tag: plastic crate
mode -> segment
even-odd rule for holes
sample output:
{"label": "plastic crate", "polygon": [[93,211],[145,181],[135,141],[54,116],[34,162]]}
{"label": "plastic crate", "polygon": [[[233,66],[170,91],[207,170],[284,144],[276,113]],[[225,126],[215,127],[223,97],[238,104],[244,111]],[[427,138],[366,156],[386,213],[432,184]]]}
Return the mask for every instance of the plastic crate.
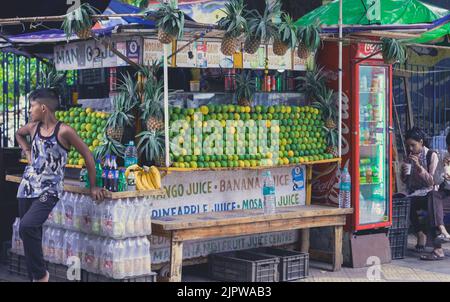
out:
{"label": "plastic crate", "polygon": [[261,255],[244,251],[235,251],[217,254],[210,254],[208,262],[209,264],[209,273],[212,278],[224,281],[245,282],[278,282],[279,280],[278,266],[280,261],[278,257],[267,255]]}
{"label": "plastic crate", "polygon": [[278,257],[280,261],[278,269],[280,276],[279,281],[291,281],[300,279],[307,278],[309,274],[309,254],[291,250],[277,248],[267,247],[259,247],[261,248],[251,249],[247,251],[249,252],[266,255],[274,256]]}
{"label": "plastic crate", "polygon": [[148,275],[134,277],[130,278],[120,279],[115,279],[107,277],[103,275],[90,273],[89,272],[85,272],[82,274],[83,278],[82,282],[156,282],[156,278],[157,274],[156,273],[152,273]]}
{"label": "plastic crate", "polygon": [[411,201],[409,197],[395,198],[395,195],[393,198],[393,203],[392,207],[393,211],[392,216],[392,225],[391,229],[401,229],[408,228],[409,226],[409,221],[410,207]]}
{"label": "plastic crate", "polygon": [[25,261],[25,258],[22,256],[9,251],[8,254],[9,262],[8,269],[8,273],[13,274],[28,278],[28,273]]}
{"label": "plastic crate", "polygon": [[407,228],[403,229],[390,229],[389,232],[389,236],[388,234],[391,250],[391,255],[392,259],[403,259],[405,256],[406,250],[407,248],[408,230]]}

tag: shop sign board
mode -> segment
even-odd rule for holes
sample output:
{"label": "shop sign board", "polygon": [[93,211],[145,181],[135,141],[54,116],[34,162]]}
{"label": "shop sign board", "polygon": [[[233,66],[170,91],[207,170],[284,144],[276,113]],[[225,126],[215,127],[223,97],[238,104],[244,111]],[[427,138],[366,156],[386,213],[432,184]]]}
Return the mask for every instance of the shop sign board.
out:
{"label": "shop sign board", "polygon": [[[168,216],[195,214],[209,212],[258,209],[263,209],[262,180],[262,170],[225,170],[221,171],[208,171],[174,172],[167,175],[163,180],[163,186],[166,191],[166,197],[153,197],[152,219]],[[185,246],[184,257],[189,258],[204,256],[211,252],[216,252],[257,246],[262,244],[269,245],[279,245],[293,243],[296,239],[296,232],[285,232],[253,235],[229,238],[188,242]],[[305,205],[306,199],[305,166],[295,167],[277,167],[271,168],[276,187],[276,203],[278,207]],[[170,244],[167,240],[153,235],[152,250],[153,263],[168,261],[167,257]]]}
{"label": "shop sign board", "polygon": [[[112,67],[126,66],[129,64],[116,55],[109,49],[101,43],[94,40],[77,42],[60,45],[54,47],[54,61],[57,70],[76,70]],[[113,45],[119,52],[134,62],[140,64],[142,56],[142,39],[139,37],[124,37],[113,39]]]}

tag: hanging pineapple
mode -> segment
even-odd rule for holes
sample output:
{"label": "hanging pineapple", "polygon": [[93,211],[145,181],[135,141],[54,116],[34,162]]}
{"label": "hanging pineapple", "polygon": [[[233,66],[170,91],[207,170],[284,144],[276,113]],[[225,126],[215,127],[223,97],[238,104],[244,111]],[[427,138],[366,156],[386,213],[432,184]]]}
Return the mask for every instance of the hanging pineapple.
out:
{"label": "hanging pineapple", "polygon": [[161,1],[161,5],[157,12],[158,40],[163,44],[170,44],[174,40],[183,36],[183,31],[185,19],[184,14],[181,10],[177,8],[177,0],[171,0],[167,2]]}
{"label": "hanging pineapple", "polygon": [[252,106],[255,90],[255,80],[251,78],[251,72],[249,71],[243,71],[238,75],[236,79],[236,96],[238,103],[238,105],[243,106]]}
{"label": "hanging pineapple", "polygon": [[315,24],[311,24],[306,26],[299,29],[298,34],[298,39],[299,43],[298,48],[298,57],[306,60],[312,53],[316,52],[320,45],[320,29],[319,25]]}
{"label": "hanging pineapple", "polygon": [[125,93],[122,92],[113,98],[113,111],[109,117],[107,121],[106,128],[106,132],[108,137],[117,141],[120,142],[122,141],[125,126],[131,126],[134,119],[130,112],[134,106],[128,97]]}
{"label": "hanging pineapple", "polygon": [[144,85],[143,98],[143,102],[141,105],[141,118],[145,123],[148,131],[158,131],[164,129],[164,109],[163,105],[164,95],[164,83],[160,80],[156,80],[147,78],[147,80]]}
{"label": "hanging pineapple", "polygon": [[225,30],[224,37],[221,44],[221,51],[224,55],[231,56],[235,53],[239,46],[239,38],[246,26],[246,21],[243,16],[243,12],[244,8],[243,0],[232,0],[225,4],[225,9],[221,11],[225,12],[225,16],[219,20],[218,25],[221,30]]}
{"label": "hanging pineapple", "polygon": [[324,131],[326,132],[326,136],[327,146],[326,153],[334,155],[332,156],[334,157],[338,157],[338,146],[337,148],[338,142],[338,133],[336,129],[332,129],[325,127],[323,127]]}
{"label": "hanging pineapple", "polygon": [[333,95],[334,95],[334,90],[329,89],[325,86],[320,86],[316,91],[316,97],[317,101],[313,103],[313,107],[319,109],[322,113],[323,120],[325,121],[325,127],[329,129],[335,129],[337,126],[335,121],[336,117],[337,110],[335,102]]}
{"label": "hanging pineapple", "polygon": [[156,166],[161,167],[165,166],[165,154],[164,147],[165,142],[164,135],[163,131],[143,131],[135,137],[139,139],[137,146],[137,150],[138,148],[140,154],[145,156],[145,159]]}
{"label": "hanging pineapple", "polygon": [[88,3],[83,3],[80,7],[71,12],[66,15],[62,24],[62,29],[64,30],[67,40],[68,41],[74,33],[81,39],[87,39],[92,37],[92,27],[94,26],[94,22],[92,16],[99,13],[99,11]]}
{"label": "hanging pineapple", "polygon": [[389,38],[383,38],[381,39],[382,43],[382,53],[384,61],[387,64],[394,64],[398,62],[402,64],[406,61],[407,57],[407,54],[404,45],[401,44],[398,40]]}
{"label": "hanging pineapple", "polygon": [[273,21],[276,17],[280,15],[281,9],[281,4],[279,0],[277,0],[271,5],[266,5],[263,17],[257,10],[253,10],[247,13],[247,17],[246,28],[245,32],[247,36],[244,43],[244,49],[246,53],[252,54],[256,53],[262,43],[268,43],[271,38],[275,36],[277,30],[276,26]]}
{"label": "hanging pineapple", "polygon": [[282,21],[277,26],[277,31],[274,37],[273,51],[275,55],[284,56],[289,48],[294,49],[296,45],[297,41],[297,28],[289,14],[283,12],[282,17]]}

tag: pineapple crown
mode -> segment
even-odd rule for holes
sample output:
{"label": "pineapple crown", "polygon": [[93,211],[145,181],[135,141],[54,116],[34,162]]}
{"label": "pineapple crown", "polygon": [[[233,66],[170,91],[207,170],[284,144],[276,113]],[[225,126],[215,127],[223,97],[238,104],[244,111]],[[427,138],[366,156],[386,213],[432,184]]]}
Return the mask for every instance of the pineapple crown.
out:
{"label": "pineapple crown", "polygon": [[323,118],[325,121],[330,119],[335,120],[336,116],[337,109],[334,100],[333,96],[334,92],[333,90],[328,88],[324,85],[322,86],[317,87],[316,92],[316,97],[317,101],[313,103],[313,106],[321,110]]}
{"label": "pineapple crown", "polygon": [[243,99],[247,100],[252,101],[255,93],[255,81],[251,76],[251,72],[249,71],[243,71],[237,76],[236,81],[236,96],[238,101]]}
{"label": "pineapple crown", "polygon": [[246,20],[243,16],[244,6],[243,0],[231,0],[225,4],[225,8],[220,10],[225,13],[225,16],[220,19],[218,23],[219,28],[226,31],[225,36],[236,38],[240,36],[243,31],[246,27]]}
{"label": "pineapple crown", "polygon": [[124,127],[127,125],[132,125],[134,118],[129,112],[131,111],[134,106],[130,101],[128,97],[125,93],[121,92],[113,98],[113,106],[114,110],[108,118],[106,127],[115,129]]}
{"label": "pineapple crown", "polygon": [[308,99],[313,99],[317,101],[317,92],[325,87],[325,76],[323,71],[323,67],[320,68],[315,66],[310,70],[306,70],[305,75],[296,78],[299,82],[298,88],[299,92],[304,93]]}
{"label": "pineapple crown", "polygon": [[62,24],[62,28],[65,33],[67,41],[69,40],[72,35],[85,30],[91,30],[94,24],[92,16],[99,13],[99,11],[88,3],[82,3],[80,7],[70,12],[66,15]]}
{"label": "pineapple crown", "polygon": [[279,0],[278,0],[271,4],[272,5],[267,5],[265,9],[263,16],[256,10],[247,11],[246,31],[249,35],[249,37],[258,39],[267,43],[270,39],[276,35],[277,31],[276,23],[274,25],[274,19],[278,17],[281,13],[281,4]]}
{"label": "pineapple crown", "polygon": [[185,20],[184,14],[181,10],[177,8],[177,0],[171,0],[167,2],[161,1],[161,5],[156,14],[157,16],[157,24],[158,28],[162,30],[162,31],[178,38],[182,38]]}
{"label": "pineapple crown", "polygon": [[297,43],[297,28],[294,22],[294,21],[289,14],[283,12],[282,17],[282,22],[278,24],[278,28],[277,37],[280,40],[291,48],[294,49]]}
{"label": "pineapple crown", "polygon": [[382,45],[382,51],[383,59],[388,62],[399,62],[402,64],[406,61],[407,57],[407,55],[405,47],[399,40],[385,37],[381,39]]}
{"label": "pineapple crown", "polygon": [[305,47],[309,52],[314,52],[319,48],[320,44],[320,26],[317,20],[315,23],[302,27],[298,30],[298,42],[299,40],[301,46]]}
{"label": "pineapple crown", "polygon": [[41,73],[41,82],[39,86],[36,88],[56,88],[65,83],[66,78],[66,74],[65,72],[57,71],[54,65],[53,64],[48,66],[46,70],[42,70]]}
{"label": "pineapple crown", "polygon": [[94,157],[97,159],[102,159],[107,155],[109,154],[119,156],[119,157],[123,157],[125,153],[125,146],[119,142],[105,135],[104,136],[102,140],[104,142],[94,150]]}
{"label": "pineapple crown", "polygon": [[138,148],[140,155],[144,154],[146,159],[151,162],[153,162],[159,158],[164,154],[165,144],[165,137],[163,131],[143,131],[135,137],[139,139],[137,146],[137,150]]}
{"label": "pineapple crown", "polygon": [[120,84],[118,88],[118,91],[124,94],[128,99],[128,104],[126,104],[126,106],[130,106],[130,110],[136,106],[139,102],[138,97],[138,88],[136,82],[132,76],[128,73],[123,76],[123,80],[120,80]]}
{"label": "pineapple crown", "polygon": [[323,127],[326,133],[326,137],[328,146],[332,147],[336,147],[338,143],[338,133],[336,129],[330,129],[326,127]]}
{"label": "pineapple crown", "polygon": [[159,80],[155,80],[150,78],[149,77],[144,85],[143,96],[143,102],[140,107],[141,111],[141,117],[144,121],[153,116],[159,118],[163,117],[164,113],[164,108],[163,104],[164,98],[164,85],[163,81]]}

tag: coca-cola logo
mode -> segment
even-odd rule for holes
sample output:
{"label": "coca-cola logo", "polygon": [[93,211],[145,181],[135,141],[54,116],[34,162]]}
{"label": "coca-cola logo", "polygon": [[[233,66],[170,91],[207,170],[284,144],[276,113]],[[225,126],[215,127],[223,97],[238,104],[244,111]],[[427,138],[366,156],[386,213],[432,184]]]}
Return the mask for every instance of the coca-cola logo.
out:
{"label": "coca-cola logo", "polygon": [[[366,57],[372,55],[378,51],[379,50],[379,46],[377,44],[373,44],[367,43],[365,44],[359,44],[358,51],[358,57],[363,58],[361,57]],[[373,57],[377,58],[381,57],[381,54],[378,54]]]}

